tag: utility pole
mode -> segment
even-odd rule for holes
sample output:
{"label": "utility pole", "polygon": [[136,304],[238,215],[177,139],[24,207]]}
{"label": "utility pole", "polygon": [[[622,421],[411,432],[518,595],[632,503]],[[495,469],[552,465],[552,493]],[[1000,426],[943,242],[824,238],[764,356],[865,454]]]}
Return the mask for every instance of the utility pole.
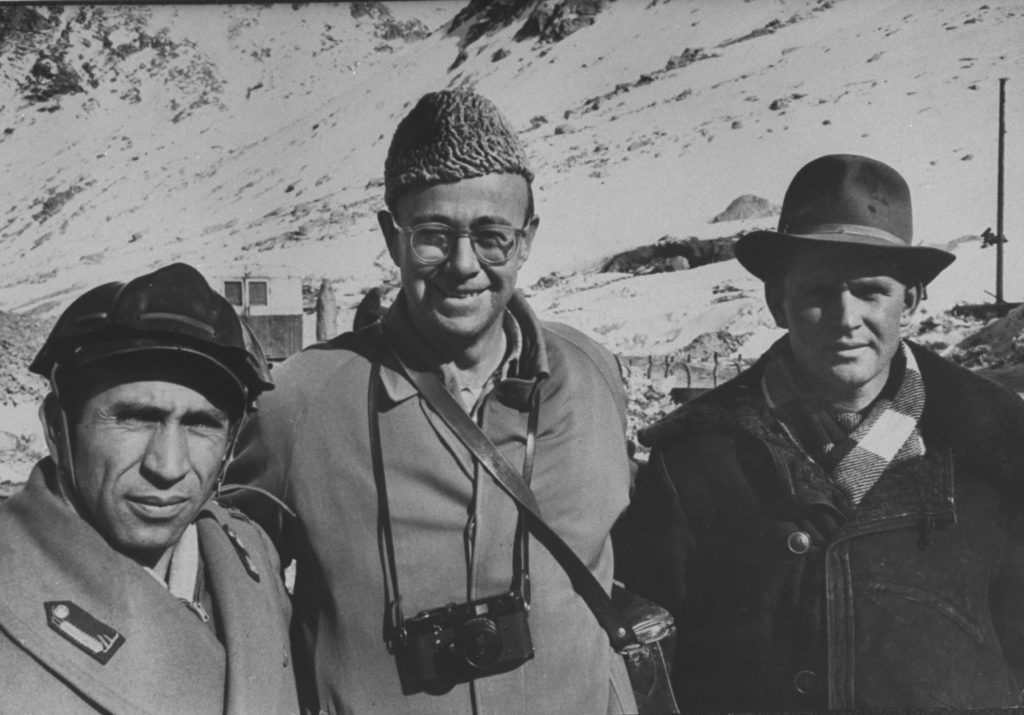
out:
{"label": "utility pole", "polygon": [[996,253],[996,304],[1001,306],[1004,302],[1003,291],[1003,244],[1004,240],[1003,227],[1004,179],[1005,94],[1005,86],[1007,78],[999,78],[999,119],[998,152],[997,208]]}

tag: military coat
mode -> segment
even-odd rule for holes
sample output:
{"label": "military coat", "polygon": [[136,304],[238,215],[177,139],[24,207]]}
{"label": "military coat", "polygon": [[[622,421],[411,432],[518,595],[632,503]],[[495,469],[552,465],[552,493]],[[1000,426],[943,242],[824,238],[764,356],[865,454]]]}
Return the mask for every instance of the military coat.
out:
{"label": "military coat", "polygon": [[210,501],[195,520],[214,629],[138,564],[115,550],[47,486],[54,467],[48,458],[36,466],[25,487],[0,508],[0,713],[231,713],[297,713],[298,703],[288,641],[289,601],[281,581],[277,553],[260,528],[238,512],[230,512]]}

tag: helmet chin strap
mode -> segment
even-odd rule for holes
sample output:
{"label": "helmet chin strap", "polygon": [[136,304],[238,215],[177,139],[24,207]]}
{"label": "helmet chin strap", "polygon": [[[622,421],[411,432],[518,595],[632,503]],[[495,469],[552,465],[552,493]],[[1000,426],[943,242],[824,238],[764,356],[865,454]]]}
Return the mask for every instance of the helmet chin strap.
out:
{"label": "helmet chin strap", "polygon": [[255,411],[255,399],[251,397],[248,389],[242,386],[242,407],[240,415],[231,425],[226,446],[217,475],[216,481],[215,498],[220,498],[227,467],[232,457],[242,425],[250,414]]}
{"label": "helmet chin strap", "polygon": [[102,535],[102,532],[79,494],[74,463],[72,442],[70,432],[70,422],[61,400],[56,378],[58,366],[54,364],[49,377],[51,392],[45,399],[42,407],[47,439],[54,465],[54,489],[59,497],[88,524]]}
{"label": "helmet chin strap", "polygon": [[[56,377],[59,366],[54,364],[49,379],[54,408],[48,409],[45,416],[49,431],[53,433],[52,442],[54,454],[50,455],[55,463],[57,475],[57,487],[61,496],[73,506],[83,516],[88,518],[88,514],[82,509],[77,485],[70,432],[70,424],[61,397]],[[57,424],[50,422],[55,408]]]}
{"label": "helmet chin strap", "polygon": [[243,415],[231,425],[225,451],[217,474],[215,496],[220,496],[228,464],[232,457],[241,426],[246,416],[246,411]]}

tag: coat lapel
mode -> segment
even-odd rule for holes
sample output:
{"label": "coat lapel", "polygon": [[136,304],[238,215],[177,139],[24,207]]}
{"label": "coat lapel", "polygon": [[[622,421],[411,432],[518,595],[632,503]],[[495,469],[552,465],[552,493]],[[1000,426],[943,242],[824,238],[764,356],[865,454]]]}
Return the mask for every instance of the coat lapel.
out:
{"label": "coat lapel", "polygon": [[[98,534],[47,488],[43,471],[46,461],[37,466],[22,492],[8,500],[0,514],[0,627],[56,676],[104,710],[132,712],[221,712],[225,665],[223,648],[211,630],[139,565],[114,551]],[[122,640],[105,661],[94,653],[98,633]]]}
{"label": "coat lapel", "polygon": [[858,510],[858,522],[865,523],[894,519],[906,516],[930,517],[942,523],[955,521],[954,481],[953,457],[949,449],[935,449],[922,457],[887,469],[879,480],[866,494]]}
{"label": "coat lapel", "polygon": [[227,677],[225,712],[238,714],[276,711],[282,692],[288,692],[293,676],[290,667],[286,626],[282,617],[280,638],[268,638],[267,634],[279,614],[266,612],[269,581],[279,579],[279,573],[261,573],[249,551],[258,545],[239,538],[239,522],[230,518],[224,509],[211,503],[201,514],[197,522],[203,559],[210,565],[207,584],[212,594],[217,622],[223,633],[227,651]]}

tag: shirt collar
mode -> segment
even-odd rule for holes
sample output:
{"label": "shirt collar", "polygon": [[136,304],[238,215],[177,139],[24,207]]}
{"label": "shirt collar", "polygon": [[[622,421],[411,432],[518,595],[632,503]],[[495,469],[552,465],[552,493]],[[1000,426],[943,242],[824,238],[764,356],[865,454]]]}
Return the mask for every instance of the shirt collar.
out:
{"label": "shirt collar", "polygon": [[521,360],[523,346],[522,331],[512,313],[506,309],[503,318],[503,354],[496,368],[488,375],[480,385],[460,384],[452,373],[442,367],[441,373],[446,387],[450,393],[457,396],[465,409],[471,414],[475,414],[485,396],[491,392],[495,386],[516,372],[516,368]]}
{"label": "shirt collar", "polygon": [[[439,361],[433,348],[424,342],[412,327],[411,320],[405,307],[403,294],[400,292],[383,321],[392,349],[381,365],[381,381],[386,395],[394,403],[403,401],[417,394],[416,387],[403,375],[402,366],[408,364],[422,370],[436,370]],[[502,318],[507,341],[505,355],[490,385],[522,378],[529,380],[548,375],[549,371],[546,350],[541,334],[540,323],[520,292],[515,291]]]}

